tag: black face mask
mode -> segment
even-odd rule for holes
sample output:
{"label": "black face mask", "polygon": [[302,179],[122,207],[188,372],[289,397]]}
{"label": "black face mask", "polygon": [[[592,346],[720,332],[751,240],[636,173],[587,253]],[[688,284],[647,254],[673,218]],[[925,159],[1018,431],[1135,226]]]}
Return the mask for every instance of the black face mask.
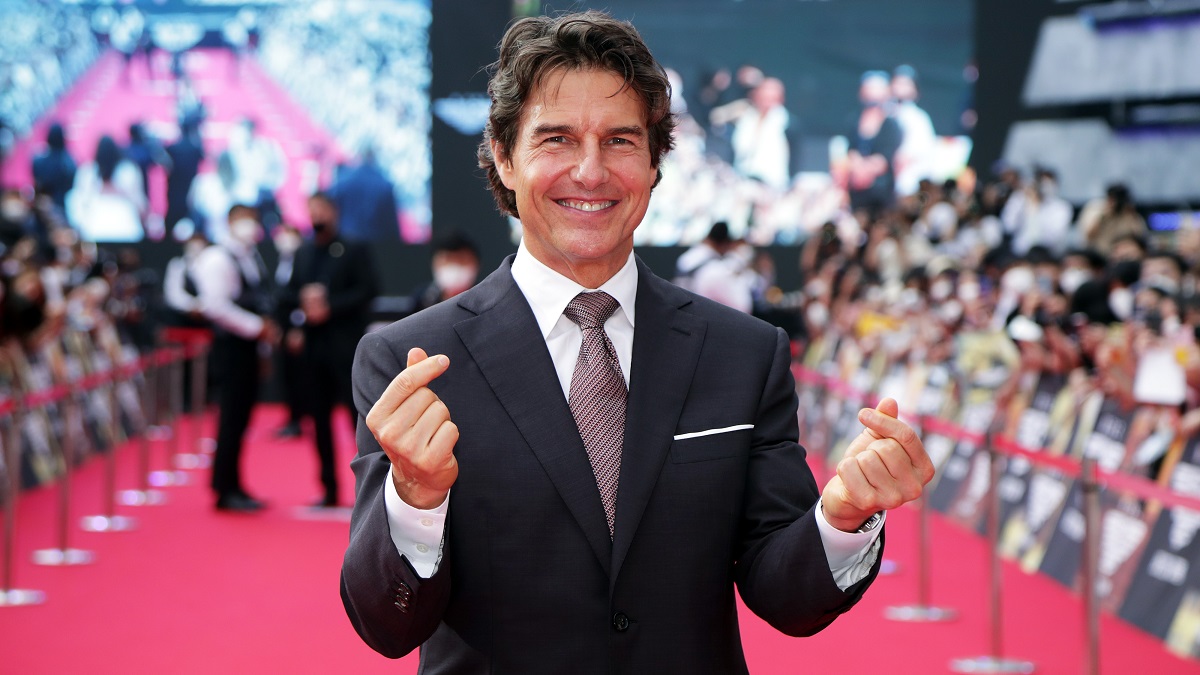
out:
{"label": "black face mask", "polygon": [[3,324],[6,330],[21,337],[26,337],[35,331],[44,321],[44,305],[22,295],[13,294],[9,296],[4,308]]}
{"label": "black face mask", "polygon": [[322,236],[331,231],[332,231],[333,227],[332,223],[325,221],[314,221],[312,224],[312,231],[315,235]]}

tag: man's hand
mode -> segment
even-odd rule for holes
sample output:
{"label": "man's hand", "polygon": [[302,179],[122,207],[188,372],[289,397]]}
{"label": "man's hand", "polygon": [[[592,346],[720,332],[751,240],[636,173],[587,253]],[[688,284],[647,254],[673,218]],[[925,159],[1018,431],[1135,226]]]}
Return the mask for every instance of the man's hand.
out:
{"label": "man's hand", "polygon": [[406,368],[388,386],[365,418],[365,422],[391,461],[394,484],[401,499],[412,507],[425,510],[435,508],[443,502],[458,474],[458,466],[453,450],[459,437],[458,427],[450,420],[448,407],[426,386],[446,371],[449,365],[448,357],[441,355],[430,357],[419,347],[409,350]]}
{"label": "man's hand", "polygon": [[281,336],[281,332],[277,323],[273,320],[267,317],[263,317],[262,327],[257,338],[258,341],[274,346],[278,344]]}
{"label": "man's hand", "polygon": [[892,398],[882,400],[876,409],[862,409],[857,418],[866,428],[849,445],[842,460],[837,464],[837,474],[825,486],[821,499],[826,520],[837,529],[849,532],[857,531],[874,513],[894,508],[920,497],[925,486],[934,476],[934,468],[919,437],[908,425],[897,419],[898,405]]}
{"label": "man's hand", "polygon": [[308,325],[321,325],[329,319],[331,311],[328,301],[328,295],[326,287],[319,283],[310,283],[302,287],[300,291],[300,309],[304,312]]}

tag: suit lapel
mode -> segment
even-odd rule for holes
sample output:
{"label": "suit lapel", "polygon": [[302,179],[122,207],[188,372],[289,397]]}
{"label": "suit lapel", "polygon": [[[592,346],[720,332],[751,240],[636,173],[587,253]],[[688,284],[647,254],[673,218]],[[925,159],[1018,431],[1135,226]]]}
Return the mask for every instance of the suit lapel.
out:
{"label": "suit lapel", "polygon": [[612,544],[594,475],[573,417],[564,397],[551,358],[529,305],[511,277],[511,256],[498,270],[461,298],[459,305],[477,315],[454,325],[455,329],[499,401],[506,410],[584,532],[605,572],[609,572],[612,553]]}
{"label": "suit lapel", "polygon": [[706,328],[705,320],[679,310],[691,302],[691,297],[673,285],[657,277],[639,260],[639,280],[636,304],[636,321],[625,437],[618,491],[611,581],[615,582],[657,481],[672,441],[698,359]]}

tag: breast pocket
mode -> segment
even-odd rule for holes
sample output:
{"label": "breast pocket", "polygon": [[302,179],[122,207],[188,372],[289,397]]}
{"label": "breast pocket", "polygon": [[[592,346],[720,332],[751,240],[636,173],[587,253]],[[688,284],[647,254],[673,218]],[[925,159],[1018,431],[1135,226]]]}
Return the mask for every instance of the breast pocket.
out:
{"label": "breast pocket", "polygon": [[671,462],[679,464],[709,461],[744,456],[748,451],[753,429],[752,425],[740,425],[728,429],[706,432],[683,433],[676,436],[670,450]]}

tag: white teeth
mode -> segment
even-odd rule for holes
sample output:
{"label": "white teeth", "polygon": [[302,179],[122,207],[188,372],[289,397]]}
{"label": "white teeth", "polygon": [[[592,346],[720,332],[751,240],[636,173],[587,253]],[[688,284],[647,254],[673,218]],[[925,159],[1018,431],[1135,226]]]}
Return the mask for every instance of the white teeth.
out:
{"label": "white teeth", "polygon": [[592,212],[607,208],[615,204],[615,201],[590,202],[567,200],[559,200],[559,204],[567,207],[587,212]]}

